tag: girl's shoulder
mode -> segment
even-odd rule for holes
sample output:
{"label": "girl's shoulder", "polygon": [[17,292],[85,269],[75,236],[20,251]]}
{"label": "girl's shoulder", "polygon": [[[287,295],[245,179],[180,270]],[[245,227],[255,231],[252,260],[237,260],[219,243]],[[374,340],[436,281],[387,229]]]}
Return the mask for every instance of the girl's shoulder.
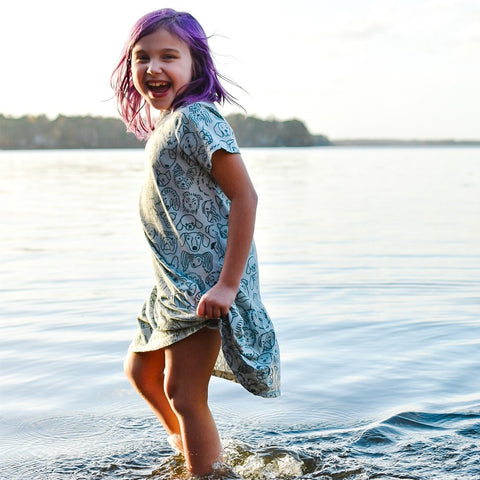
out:
{"label": "girl's shoulder", "polygon": [[219,122],[227,122],[214,104],[206,102],[197,102],[178,108],[177,114],[185,120],[193,122],[197,127],[206,126],[206,127],[215,125]]}
{"label": "girl's shoulder", "polygon": [[228,123],[219,112],[215,105],[207,102],[197,102],[179,108],[173,113],[177,115],[176,122],[176,131],[181,145],[189,150],[193,147],[195,150],[202,148],[208,152],[209,159],[217,149],[223,149],[231,153],[239,153],[239,149],[236,140],[234,132]]}

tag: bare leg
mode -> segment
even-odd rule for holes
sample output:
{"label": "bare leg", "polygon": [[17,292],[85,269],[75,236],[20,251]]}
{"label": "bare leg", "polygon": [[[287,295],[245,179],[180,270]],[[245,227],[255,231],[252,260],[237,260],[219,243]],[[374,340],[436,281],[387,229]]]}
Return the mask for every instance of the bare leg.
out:
{"label": "bare leg", "polygon": [[125,360],[124,368],[126,376],[132,384],[149,405],[166,430],[175,446],[178,450],[183,451],[183,447],[181,441],[181,433],[178,419],[171,406],[165,394],[164,387],[165,349],[150,352],[138,353],[129,352]]}
{"label": "bare leg", "polygon": [[221,444],[216,426],[208,406],[208,386],[212,371],[220,348],[221,340],[219,330],[204,328],[198,332],[170,346],[165,349],[166,375],[165,389],[171,405],[179,420],[187,467],[194,475],[205,475],[212,472],[214,463],[220,460],[221,454]]}

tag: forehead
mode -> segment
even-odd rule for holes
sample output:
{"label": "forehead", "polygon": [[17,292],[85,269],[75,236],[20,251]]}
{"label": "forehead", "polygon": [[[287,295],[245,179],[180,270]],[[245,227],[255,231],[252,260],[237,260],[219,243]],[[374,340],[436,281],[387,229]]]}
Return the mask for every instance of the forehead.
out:
{"label": "forehead", "polygon": [[158,28],[157,30],[139,39],[135,44],[132,51],[145,50],[176,50],[182,53],[189,52],[190,50],[188,44],[181,39],[164,28]]}

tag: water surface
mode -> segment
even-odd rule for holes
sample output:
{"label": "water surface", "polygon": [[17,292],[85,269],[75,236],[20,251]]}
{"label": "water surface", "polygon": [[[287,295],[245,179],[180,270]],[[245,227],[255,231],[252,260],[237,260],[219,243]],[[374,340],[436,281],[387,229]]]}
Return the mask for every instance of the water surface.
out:
{"label": "water surface", "polygon": [[[225,447],[227,460],[241,479],[480,479],[480,148],[314,148],[310,149],[245,149],[243,154],[260,197],[256,235],[264,301],[276,325],[282,356],[282,398],[269,400],[254,397],[233,383],[214,378],[211,384],[211,404]],[[137,215],[137,197],[142,179],[143,153],[140,149],[112,151],[64,151],[0,152],[0,215],[2,230],[0,241],[1,408],[0,479],[161,479],[185,477],[181,459],[170,450],[161,427],[122,375],[122,360],[135,328],[135,317],[153,282],[150,260]]]}

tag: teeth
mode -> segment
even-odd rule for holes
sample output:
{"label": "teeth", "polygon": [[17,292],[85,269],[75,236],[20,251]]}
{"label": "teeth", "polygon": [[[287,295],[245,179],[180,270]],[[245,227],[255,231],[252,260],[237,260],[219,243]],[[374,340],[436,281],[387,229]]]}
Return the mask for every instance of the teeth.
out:
{"label": "teeth", "polygon": [[163,82],[160,81],[156,82],[148,82],[148,86],[149,85],[153,87],[158,87],[167,86],[168,84],[168,82]]}

